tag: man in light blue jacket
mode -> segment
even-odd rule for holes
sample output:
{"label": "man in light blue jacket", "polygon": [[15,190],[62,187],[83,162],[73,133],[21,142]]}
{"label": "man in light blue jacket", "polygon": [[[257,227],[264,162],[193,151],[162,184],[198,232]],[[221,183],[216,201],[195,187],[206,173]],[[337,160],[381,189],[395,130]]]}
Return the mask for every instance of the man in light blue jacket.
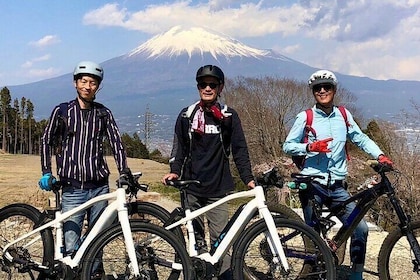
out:
{"label": "man in light blue jacket", "polygon": [[[309,79],[308,84],[314,96],[316,103],[312,110],[313,117],[312,122],[312,130],[305,134],[305,128],[308,114],[304,111],[299,113],[283,145],[284,152],[293,156],[305,156],[301,172],[302,174],[317,175],[322,175],[326,179],[318,179],[313,184],[313,195],[318,202],[332,208],[339,203],[351,197],[345,186],[345,180],[347,173],[347,159],[345,145],[347,138],[372,157],[392,166],[392,161],[386,157],[379,147],[365,134],[361,130],[354,120],[351,114],[346,108],[343,114],[338,107],[334,105],[334,98],[337,88],[337,79],[333,72],[326,70],[319,70],[312,74]],[[362,220],[353,233],[351,240],[350,253],[352,268],[351,280],[361,280],[364,268],[368,230],[366,222]],[[312,209],[308,204],[308,197],[301,194],[301,201],[306,223],[313,226]],[[345,212],[339,219],[343,220],[348,217],[355,207],[355,203],[350,203],[347,207]],[[306,135],[307,140],[303,141]]]}

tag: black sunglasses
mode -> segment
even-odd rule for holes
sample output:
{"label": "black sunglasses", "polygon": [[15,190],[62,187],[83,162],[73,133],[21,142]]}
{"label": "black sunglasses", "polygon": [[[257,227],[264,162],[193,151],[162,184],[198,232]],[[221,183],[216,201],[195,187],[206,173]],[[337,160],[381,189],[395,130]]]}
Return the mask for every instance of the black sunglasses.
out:
{"label": "black sunglasses", "polygon": [[313,86],[313,90],[314,92],[318,92],[321,91],[321,90],[323,87],[325,91],[331,91],[329,90],[333,89],[333,85],[329,84],[320,84]]}
{"label": "black sunglasses", "polygon": [[211,83],[201,82],[197,84],[200,89],[205,89],[208,85],[211,89],[215,89],[216,87],[220,85],[220,84],[215,83]]}

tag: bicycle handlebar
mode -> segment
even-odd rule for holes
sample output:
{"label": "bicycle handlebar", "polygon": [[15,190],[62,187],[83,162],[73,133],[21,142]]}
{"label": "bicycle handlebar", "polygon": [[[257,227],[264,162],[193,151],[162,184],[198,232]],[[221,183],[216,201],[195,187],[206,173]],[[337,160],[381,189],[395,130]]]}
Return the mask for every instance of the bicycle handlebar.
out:
{"label": "bicycle handlebar", "polygon": [[365,163],[368,165],[376,172],[380,174],[386,173],[387,172],[394,171],[394,167],[388,164],[381,163],[377,160],[369,160]]}
{"label": "bicycle handlebar", "polygon": [[258,184],[266,188],[270,186],[273,186],[278,188],[282,188],[284,184],[284,180],[282,175],[279,173],[279,169],[276,167],[274,167],[266,171],[260,176],[256,177],[256,180]]}
{"label": "bicycle handlebar", "polygon": [[120,175],[120,176],[116,181],[117,187],[122,187],[127,186],[126,191],[127,194],[131,194],[136,195],[138,191],[139,190],[143,190],[141,191],[147,192],[149,187],[147,184],[140,184],[138,181],[142,174],[141,172],[131,173],[131,171],[126,173]]}

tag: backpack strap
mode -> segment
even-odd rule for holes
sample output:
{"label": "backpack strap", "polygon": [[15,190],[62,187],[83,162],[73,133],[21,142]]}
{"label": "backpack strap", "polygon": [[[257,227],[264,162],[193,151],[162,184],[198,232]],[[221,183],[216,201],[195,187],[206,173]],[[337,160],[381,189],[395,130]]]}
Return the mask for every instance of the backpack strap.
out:
{"label": "backpack strap", "polygon": [[347,129],[348,131],[348,127],[350,126],[350,123],[348,121],[346,110],[344,106],[338,106],[338,108],[343,117],[346,124]]}
{"label": "backpack strap", "polygon": [[59,104],[59,108],[57,112],[58,113],[57,126],[54,136],[53,141],[54,154],[58,155],[59,154],[61,153],[63,144],[67,137],[68,131],[67,123],[68,111],[68,102],[64,102]]}
{"label": "backpack strap", "polygon": [[313,128],[312,126],[313,120],[313,111],[311,108],[305,110],[306,114],[306,124],[304,130],[304,135],[302,143],[308,143],[308,137],[310,131],[314,136],[316,139],[316,132]]}
{"label": "backpack strap", "polygon": [[[344,106],[338,106],[338,108],[340,112],[344,119],[346,126],[347,131],[346,134],[348,133],[348,128],[350,127],[350,123],[348,121],[346,110]],[[345,148],[346,156],[347,160],[350,160],[350,156],[349,155],[347,142],[346,140]]]}

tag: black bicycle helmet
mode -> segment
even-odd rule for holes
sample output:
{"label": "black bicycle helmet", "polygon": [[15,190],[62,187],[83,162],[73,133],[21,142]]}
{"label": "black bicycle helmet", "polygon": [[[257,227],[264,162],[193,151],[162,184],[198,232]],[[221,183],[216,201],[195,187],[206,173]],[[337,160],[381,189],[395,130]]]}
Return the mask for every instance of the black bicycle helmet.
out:
{"label": "black bicycle helmet", "polygon": [[199,68],[196,75],[196,80],[198,83],[200,79],[206,76],[211,76],[217,78],[221,84],[224,84],[224,74],[222,70],[218,67],[214,65],[206,65]]}

